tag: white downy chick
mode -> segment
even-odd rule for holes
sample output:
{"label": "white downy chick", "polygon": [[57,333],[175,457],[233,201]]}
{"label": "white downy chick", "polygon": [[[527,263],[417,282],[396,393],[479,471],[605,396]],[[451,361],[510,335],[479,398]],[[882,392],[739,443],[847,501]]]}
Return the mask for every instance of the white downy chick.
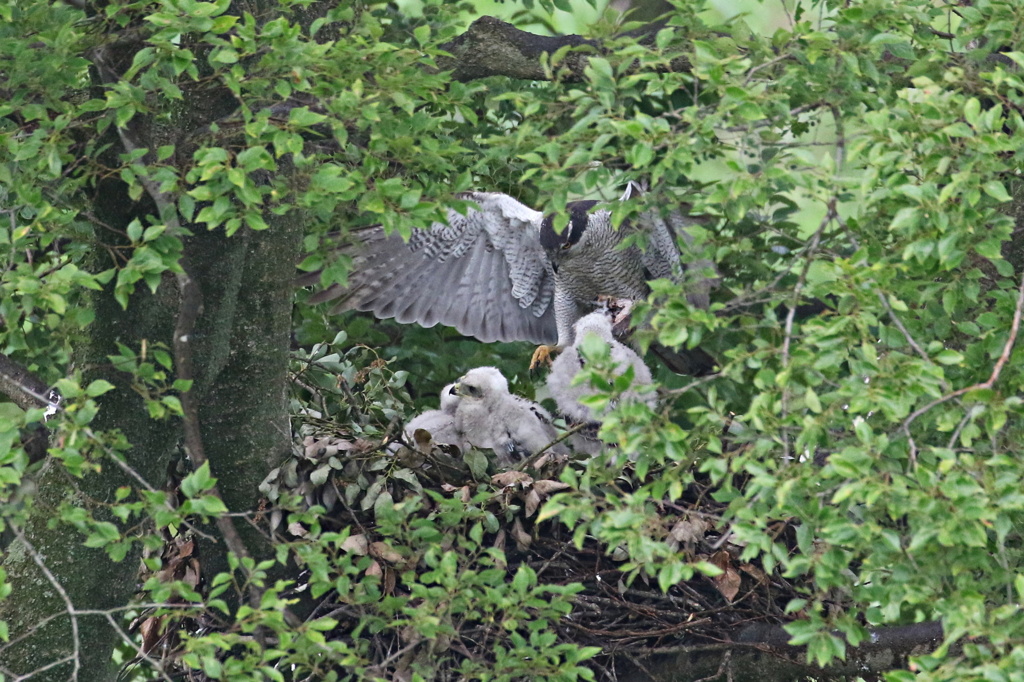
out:
{"label": "white downy chick", "polygon": [[605,311],[597,311],[584,316],[575,325],[575,339],[573,345],[565,349],[554,361],[547,379],[547,386],[561,413],[572,422],[579,423],[600,421],[602,414],[597,414],[580,400],[597,393],[588,381],[574,385],[575,378],[587,363],[580,351],[580,345],[587,336],[596,336],[609,345],[610,357],[615,367],[615,376],[621,376],[632,366],[634,374],[633,387],[622,395],[622,400],[634,400],[644,402],[653,407],[657,399],[653,392],[640,393],[636,389],[651,385],[653,381],[651,372],[642,359],[633,349],[615,339],[612,330],[612,323]]}
{"label": "white downy chick", "polygon": [[507,380],[495,367],[481,367],[468,371],[455,386],[460,398],[456,413],[456,423],[469,443],[478,448],[495,450],[501,464],[508,465],[537,453],[556,439],[557,433],[551,423],[551,415],[539,405],[509,392]]}
{"label": "white downy chick", "polygon": [[434,410],[428,410],[413,418],[405,427],[405,435],[408,443],[415,443],[414,435],[417,429],[422,429],[430,433],[432,441],[439,444],[454,445],[465,451],[466,441],[456,424],[456,410],[461,398],[455,390],[455,384],[449,384],[440,392],[440,409]]}

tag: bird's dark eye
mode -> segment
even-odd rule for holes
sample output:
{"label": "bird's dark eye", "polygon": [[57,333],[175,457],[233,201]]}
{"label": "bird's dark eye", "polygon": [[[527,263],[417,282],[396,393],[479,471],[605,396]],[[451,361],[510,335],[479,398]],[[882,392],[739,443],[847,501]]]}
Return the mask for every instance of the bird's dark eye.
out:
{"label": "bird's dark eye", "polygon": [[560,246],[561,250],[566,250],[570,249],[573,245],[572,243],[567,242]]}
{"label": "bird's dark eye", "polygon": [[482,393],[481,392],[479,388],[474,386],[467,386],[467,390],[470,395],[473,396],[478,396]]}

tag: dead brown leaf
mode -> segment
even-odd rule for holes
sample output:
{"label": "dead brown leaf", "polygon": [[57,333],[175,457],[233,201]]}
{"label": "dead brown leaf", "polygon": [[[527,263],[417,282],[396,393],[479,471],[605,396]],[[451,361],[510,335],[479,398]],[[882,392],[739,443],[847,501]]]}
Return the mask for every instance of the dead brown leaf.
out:
{"label": "dead brown leaf", "polygon": [[741,571],[749,575],[756,580],[760,584],[768,583],[768,576],[762,569],[750,563],[742,563],[739,567]]}
{"label": "dead brown leaf", "polygon": [[160,640],[162,632],[163,617],[159,617],[151,616],[143,621],[138,628],[142,639],[141,648],[143,654],[148,654],[157,644]]}
{"label": "dead brown leaf", "polygon": [[512,470],[499,473],[492,476],[491,480],[493,484],[503,487],[511,487],[519,484],[523,486],[529,485],[534,479],[524,472]]}
{"label": "dead brown leaf", "polygon": [[534,481],[533,488],[540,496],[547,496],[554,492],[568,488],[568,484],[558,481],[547,479]]}
{"label": "dead brown leaf", "polygon": [[393,564],[403,561],[403,556],[392,548],[386,542],[374,542],[369,545],[369,554],[375,558],[383,560]]}
{"label": "dead brown leaf", "polygon": [[193,588],[197,587],[200,581],[200,566],[198,560],[191,558],[186,563],[184,573],[181,580]]}
{"label": "dead brown leaf", "polygon": [[675,523],[669,532],[670,538],[684,548],[686,552],[691,553],[698,544],[704,540],[705,534],[711,528],[711,524],[701,518],[694,516],[686,516]]}
{"label": "dead brown leaf", "polygon": [[541,503],[541,498],[535,489],[531,489],[526,496],[525,503],[525,508],[526,516],[529,517],[534,514]]}
{"label": "dead brown leaf", "polygon": [[532,542],[532,538],[529,534],[525,532],[520,519],[516,518],[513,525],[512,531],[512,535],[517,547],[521,551],[526,551],[530,546]]}
{"label": "dead brown leaf", "polygon": [[728,602],[732,602],[739,591],[742,579],[740,573],[732,566],[731,557],[727,551],[719,551],[714,554],[709,561],[723,571],[720,575],[712,577],[712,581],[716,588]]}
{"label": "dead brown leaf", "polygon": [[495,537],[495,548],[505,552],[505,528],[502,528]]}
{"label": "dead brown leaf", "polygon": [[361,556],[367,554],[369,550],[369,544],[367,538],[362,534],[356,534],[348,537],[341,545],[341,550]]}

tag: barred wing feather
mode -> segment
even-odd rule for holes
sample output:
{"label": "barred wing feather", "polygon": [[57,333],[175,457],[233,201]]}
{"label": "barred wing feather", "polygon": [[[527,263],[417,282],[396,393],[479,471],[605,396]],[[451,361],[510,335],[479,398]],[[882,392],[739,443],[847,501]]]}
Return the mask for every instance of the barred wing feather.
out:
{"label": "barred wing feather", "polygon": [[451,209],[447,223],[436,223],[426,230],[416,230],[407,244],[398,234],[386,235],[380,227],[364,231],[357,243],[346,250],[354,259],[348,287],[333,286],[313,296],[312,302],[340,299],[338,309],[368,311],[381,318],[394,318],[401,323],[415,322],[427,328],[440,323],[485,342],[526,340],[536,343],[553,343],[557,336],[552,306],[554,283],[552,268],[539,242],[540,214],[505,194],[476,192],[459,195],[478,204],[463,215]]}

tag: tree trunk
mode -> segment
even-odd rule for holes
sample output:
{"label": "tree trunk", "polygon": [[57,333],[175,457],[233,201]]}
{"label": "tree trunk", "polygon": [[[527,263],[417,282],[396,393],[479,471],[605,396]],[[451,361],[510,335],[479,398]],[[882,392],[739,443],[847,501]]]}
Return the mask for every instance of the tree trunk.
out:
{"label": "tree trunk", "polygon": [[[201,297],[200,313],[193,330],[194,394],[203,446],[227,508],[236,513],[256,508],[259,481],[287,453],[290,440],[286,391],[294,270],[302,229],[298,216],[284,217],[266,216],[271,229],[255,232],[243,229],[231,237],[200,225],[186,225],[193,235],[184,238],[184,259]],[[75,480],[55,461],[37,476],[38,495],[4,561],[13,591],[0,605],[0,619],[7,620],[16,643],[1,651],[0,672],[17,677],[38,671],[31,679],[43,682],[74,679],[103,682],[117,678],[110,659],[124,618],[123,608],[138,591],[139,551],[116,563],[102,550],[83,547],[84,534],[65,523],[50,525],[64,503],[90,510],[97,520],[114,522],[124,533],[134,521],[123,524],[102,510],[120,486],[141,487],[137,479],[109,458],[103,458],[100,471]],[[117,429],[131,446],[124,454],[124,464],[155,489],[163,487],[169,458],[182,444],[182,421],[175,418],[151,420],[141,396],[132,389],[130,375],[111,372],[108,355],[117,354],[119,342],[138,353],[159,343],[172,350],[181,292],[173,276],[165,276],[155,295],[141,281],[126,310],[114,300],[112,284],[94,296],[96,319],[88,331],[90,342],[78,350],[76,364],[85,373],[83,386],[96,377],[112,381],[116,387],[98,399],[101,409],[91,427],[96,433]],[[109,226],[124,231],[132,219],[158,214],[151,196],[134,203],[119,179],[101,182],[92,201],[92,213]],[[186,91],[187,118],[197,126],[222,114],[235,101],[204,93],[191,99]],[[205,576],[227,569],[225,546],[220,541],[200,554]],[[248,523],[234,520],[247,552],[266,559],[268,546]],[[138,146],[151,149],[167,142],[144,125],[132,125]],[[97,249],[97,270],[111,267],[103,249]],[[110,241],[112,232],[97,227],[97,241]],[[114,155],[126,151],[116,136],[112,137]],[[179,139],[186,139],[188,131],[170,131]]]}

